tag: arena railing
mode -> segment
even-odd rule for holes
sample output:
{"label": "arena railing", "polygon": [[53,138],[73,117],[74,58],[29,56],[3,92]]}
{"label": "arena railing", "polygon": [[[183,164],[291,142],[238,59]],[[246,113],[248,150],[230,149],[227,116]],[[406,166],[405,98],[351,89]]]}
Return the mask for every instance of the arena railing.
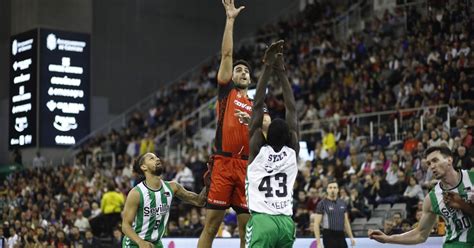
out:
{"label": "arena railing", "polygon": [[358,115],[342,116],[335,116],[328,118],[321,119],[305,120],[300,122],[300,134],[302,137],[318,133],[322,133],[323,126],[332,127],[335,129],[345,130],[346,137],[351,137],[352,128],[356,127],[360,129],[367,129],[369,134],[369,140],[372,141],[374,136],[377,135],[377,127],[384,127],[387,134],[390,135],[391,141],[397,142],[403,140],[405,130],[410,129],[415,122],[419,122],[422,131],[424,130],[426,122],[430,119],[436,117],[441,118],[446,124],[446,128],[450,130],[450,123],[451,117],[448,109],[448,105],[442,104],[444,105],[437,105],[403,109],[357,114]]}
{"label": "arena railing", "polygon": [[[377,127],[384,127],[388,136],[393,144],[399,144],[403,141],[405,131],[412,127],[415,122],[419,122],[422,130],[425,128],[425,124],[429,120],[436,117],[441,119],[447,124],[446,128],[450,130],[450,121],[451,117],[448,110],[448,105],[436,105],[414,108],[366,113],[348,116],[337,116],[323,119],[305,120],[300,122],[300,134],[301,140],[307,140],[310,136],[314,135],[322,137],[322,126],[332,127],[344,133],[347,137],[351,137],[352,128],[366,129],[368,133],[368,140],[372,141],[377,132]],[[207,133],[200,133],[206,129],[213,134],[216,122],[215,117],[214,108],[208,106],[214,106],[215,102],[214,98],[186,117],[180,125],[172,128],[159,135],[156,143],[158,144],[157,150],[166,157],[168,161],[175,163],[181,162],[181,155],[184,148],[186,139],[191,138],[196,145],[211,147],[212,139],[205,137]],[[190,128],[195,135],[188,136]]]}

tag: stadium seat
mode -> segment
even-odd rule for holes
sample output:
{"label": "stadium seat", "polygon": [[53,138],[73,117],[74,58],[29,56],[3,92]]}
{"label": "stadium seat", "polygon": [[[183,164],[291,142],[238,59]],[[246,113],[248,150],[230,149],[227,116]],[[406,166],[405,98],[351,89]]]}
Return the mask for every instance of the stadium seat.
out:
{"label": "stadium seat", "polygon": [[378,208],[375,208],[372,214],[372,217],[377,217],[386,218],[389,213],[391,208],[390,204],[381,204],[376,207]]}
{"label": "stadium seat", "polygon": [[363,224],[367,223],[367,219],[365,218],[357,218],[351,223],[354,224]]}
{"label": "stadium seat", "polygon": [[371,217],[373,218],[369,219],[365,226],[365,229],[379,229],[383,227],[383,222],[384,218],[378,217]]}
{"label": "stadium seat", "polygon": [[[367,231],[366,230],[365,226],[367,223],[367,219],[365,218],[355,218],[351,225],[352,231],[353,231],[355,236],[364,236],[364,234],[363,233]],[[362,232],[362,234],[363,235],[357,235],[356,232]]]}
{"label": "stadium seat", "polygon": [[406,203],[395,203],[390,210],[390,216],[397,212],[401,213],[402,217],[402,218],[406,218]]}

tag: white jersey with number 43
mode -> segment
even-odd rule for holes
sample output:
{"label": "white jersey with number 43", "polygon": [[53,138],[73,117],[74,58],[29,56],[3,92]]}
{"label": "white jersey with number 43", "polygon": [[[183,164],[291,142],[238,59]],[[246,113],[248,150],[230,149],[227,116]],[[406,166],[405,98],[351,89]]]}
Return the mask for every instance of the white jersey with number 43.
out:
{"label": "white jersey with number 43", "polygon": [[248,207],[251,212],[263,213],[273,215],[284,215],[291,216],[293,213],[293,188],[298,170],[297,163],[296,152],[285,145],[279,152],[275,152],[271,146],[266,145],[261,148],[258,154],[247,169],[246,186],[246,194]]}

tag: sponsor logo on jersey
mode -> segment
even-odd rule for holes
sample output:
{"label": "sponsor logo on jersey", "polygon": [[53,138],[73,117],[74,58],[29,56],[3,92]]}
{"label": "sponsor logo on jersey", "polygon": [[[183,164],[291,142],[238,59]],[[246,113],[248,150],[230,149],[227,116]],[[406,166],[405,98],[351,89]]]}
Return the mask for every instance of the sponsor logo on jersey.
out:
{"label": "sponsor logo on jersey", "polygon": [[219,204],[224,205],[227,203],[225,201],[215,200],[216,199],[211,199],[210,201],[215,204]]}
{"label": "sponsor logo on jersey", "polygon": [[284,150],[282,153],[276,154],[269,154],[268,157],[267,163],[265,163],[264,167],[267,173],[271,173],[275,170],[281,169],[279,168],[283,166],[283,164],[275,164],[273,163],[278,162],[284,159],[287,155],[287,154]]}
{"label": "sponsor logo on jersey", "polygon": [[168,213],[170,208],[168,204],[160,204],[160,205],[154,208],[152,208],[148,206],[144,207],[143,213],[144,211],[144,216],[147,217],[155,215],[156,216],[160,215],[164,215]]}
{"label": "sponsor logo on jersey", "polygon": [[282,153],[278,154],[270,154],[268,158],[268,161],[271,162],[276,162],[280,161],[287,156],[287,154],[284,150]]}
{"label": "sponsor logo on jersey", "polygon": [[236,99],[235,98],[234,103],[235,105],[248,111],[251,111],[252,107],[253,106],[248,105],[250,104],[243,103]]}

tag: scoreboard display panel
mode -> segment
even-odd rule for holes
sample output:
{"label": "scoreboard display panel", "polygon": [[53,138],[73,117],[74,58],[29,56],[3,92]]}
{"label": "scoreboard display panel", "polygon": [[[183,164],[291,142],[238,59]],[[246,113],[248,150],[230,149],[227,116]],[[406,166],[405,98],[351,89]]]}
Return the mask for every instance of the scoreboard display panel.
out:
{"label": "scoreboard display panel", "polygon": [[11,37],[9,103],[9,149],[38,146],[43,147],[68,147],[74,145],[90,132],[90,36],[87,34],[46,29],[36,29]]}

